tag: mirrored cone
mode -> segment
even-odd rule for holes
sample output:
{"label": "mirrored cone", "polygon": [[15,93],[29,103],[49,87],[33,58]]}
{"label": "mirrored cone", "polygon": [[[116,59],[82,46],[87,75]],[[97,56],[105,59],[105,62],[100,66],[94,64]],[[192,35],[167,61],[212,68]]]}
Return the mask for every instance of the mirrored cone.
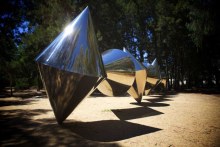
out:
{"label": "mirrored cone", "polygon": [[141,102],[142,98],[143,94],[144,95],[146,80],[147,76],[147,72],[145,66],[143,65],[138,61],[137,60],[129,51],[124,48],[123,50],[130,56],[135,66],[135,80],[131,87],[130,88],[127,92],[139,103]]}
{"label": "mirrored cone", "polygon": [[155,88],[160,88],[158,90],[162,91],[161,90],[163,91],[166,90],[166,78],[162,78],[158,83]]}
{"label": "mirrored cone", "polygon": [[106,75],[100,53],[99,54],[97,42],[93,26],[92,21],[88,7],[87,7],[68,25],[60,35],[42,52],[35,59],[38,64],[42,79],[44,84],[52,107],[58,123],[62,123],[81,101],[95,89],[102,79],[106,77]]}
{"label": "mirrored cone", "polygon": [[129,55],[125,53],[121,50],[117,49],[112,49],[105,51],[102,55],[102,57],[105,68],[107,74],[107,78],[102,82],[100,84],[98,87],[98,90],[102,93],[108,96],[119,96],[125,94],[134,82],[135,76],[135,69],[134,64],[132,61],[132,60]]}
{"label": "mirrored cone", "polygon": [[91,94],[99,83],[101,82],[103,78],[89,76],[83,75],[76,73],[67,72],[62,70],[41,64],[38,64],[39,68],[45,87],[52,107],[57,121],[60,125],[76,107],[83,99],[85,97]]}
{"label": "mirrored cone", "polygon": [[96,37],[93,26],[92,21],[88,7],[87,7],[69,24],[59,36],[57,36],[55,40],[41,53],[37,56],[35,60],[39,63],[57,68],[61,70],[77,73],[90,76],[101,77],[106,76],[101,56],[98,50],[98,47]]}
{"label": "mirrored cone", "polygon": [[145,89],[145,95],[148,95],[152,89],[156,87],[159,83],[161,79],[160,71],[159,66],[157,60],[158,59],[154,59],[154,60],[151,64],[147,63],[143,63],[143,65],[145,65],[147,69],[148,74],[147,77]]}
{"label": "mirrored cone", "polygon": [[[160,90],[166,90],[166,75],[165,72],[162,72],[160,71],[160,78],[156,85],[155,88],[159,87]],[[160,70],[160,69],[159,69]]]}

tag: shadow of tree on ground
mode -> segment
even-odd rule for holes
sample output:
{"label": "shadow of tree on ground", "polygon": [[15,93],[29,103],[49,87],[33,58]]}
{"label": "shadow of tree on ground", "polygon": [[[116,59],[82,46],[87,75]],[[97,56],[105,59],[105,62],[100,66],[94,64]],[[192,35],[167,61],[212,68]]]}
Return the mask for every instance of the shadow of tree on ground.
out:
{"label": "shadow of tree on ground", "polygon": [[31,102],[25,101],[18,101],[15,100],[11,101],[1,101],[0,103],[0,107],[5,106],[11,106],[14,105],[12,106],[21,105],[26,105],[30,103]]}
{"label": "shadow of tree on ground", "polygon": [[[46,119],[42,120],[36,120],[32,119],[33,116],[40,115],[48,112],[52,110],[45,109],[23,110],[18,109],[16,110],[10,110],[0,111],[0,142],[1,146],[119,146],[115,143],[104,143],[91,141],[82,137],[75,132],[70,129],[75,127],[78,131],[78,125],[71,125],[71,123],[65,124],[62,126],[58,125],[55,120],[50,120]],[[87,127],[89,133],[91,128]]]}
{"label": "shadow of tree on ground", "polygon": [[[12,97],[19,97],[24,99],[28,98],[37,97],[47,97],[46,92],[45,90],[38,91],[34,90],[16,90],[18,91],[14,91]],[[0,98],[6,98],[11,97],[10,92],[1,90],[0,93]]]}

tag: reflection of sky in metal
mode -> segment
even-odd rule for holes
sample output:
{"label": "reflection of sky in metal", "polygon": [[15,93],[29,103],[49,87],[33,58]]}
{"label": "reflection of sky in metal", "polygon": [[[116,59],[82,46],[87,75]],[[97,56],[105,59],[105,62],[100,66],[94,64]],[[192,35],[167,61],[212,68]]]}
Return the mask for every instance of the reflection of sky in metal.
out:
{"label": "reflection of sky in metal", "polygon": [[151,67],[151,64],[147,62],[144,62],[142,63],[147,69],[150,65]]}
{"label": "reflection of sky in metal", "polygon": [[60,33],[50,45],[35,59],[37,62],[63,70],[67,71],[81,74],[86,75],[99,77],[100,76],[105,77],[105,72],[100,53],[99,54],[97,42],[93,26],[92,21],[88,7],[83,10],[81,14],[76,17],[64,30],[62,33]]}
{"label": "reflection of sky in metal", "polygon": [[157,59],[155,58],[153,62],[150,64],[153,66],[158,66]]}

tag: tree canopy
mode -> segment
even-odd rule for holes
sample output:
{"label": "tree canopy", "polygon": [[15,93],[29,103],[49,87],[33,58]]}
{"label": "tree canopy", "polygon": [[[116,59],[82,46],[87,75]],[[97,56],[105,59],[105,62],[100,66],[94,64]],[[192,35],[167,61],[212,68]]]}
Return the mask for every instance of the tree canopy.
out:
{"label": "tree canopy", "polygon": [[0,63],[0,74],[1,88],[8,86],[14,86],[18,88],[25,88],[39,84],[39,77],[36,65],[34,59],[38,53],[44,49],[65,27],[71,21],[87,6],[90,8],[100,52],[113,48],[126,48],[140,61],[152,62],[156,58],[158,59],[161,69],[165,74],[168,80],[169,88],[173,88],[177,89],[181,88],[204,87],[219,87],[220,77],[220,55],[218,51],[220,47],[219,24],[219,15],[216,0],[182,0],[178,1],[174,0],[167,1],[163,0],[66,0],[2,0],[0,8]]}

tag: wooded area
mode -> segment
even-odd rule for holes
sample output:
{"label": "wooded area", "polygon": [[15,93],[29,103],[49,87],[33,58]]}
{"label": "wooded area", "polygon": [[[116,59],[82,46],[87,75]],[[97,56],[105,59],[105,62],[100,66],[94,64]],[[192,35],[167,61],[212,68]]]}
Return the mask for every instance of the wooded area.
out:
{"label": "wooded area", "polygon": [[0,7],[0,80],[0,89],[10,86],[20,89],[38,85],[38,89],[42,87],[41,81],[39,75],[34,59],[38,53],[42,51],[64,28],[70,22],[88,5],[91,12],[99,47],[100,52],[113,48],[117,48],[121,49],[125,47],[141,62],[148,60],[150,63],[157,57],[161,70],[166,74],[169,89],[183,89],[195,87],[200,88],[220,88],[220,56],[219,52],[220,44],[220,28],[218,8],[216,0],[172,0],[168,1],[164,0],[72,0],[2,0]]}

